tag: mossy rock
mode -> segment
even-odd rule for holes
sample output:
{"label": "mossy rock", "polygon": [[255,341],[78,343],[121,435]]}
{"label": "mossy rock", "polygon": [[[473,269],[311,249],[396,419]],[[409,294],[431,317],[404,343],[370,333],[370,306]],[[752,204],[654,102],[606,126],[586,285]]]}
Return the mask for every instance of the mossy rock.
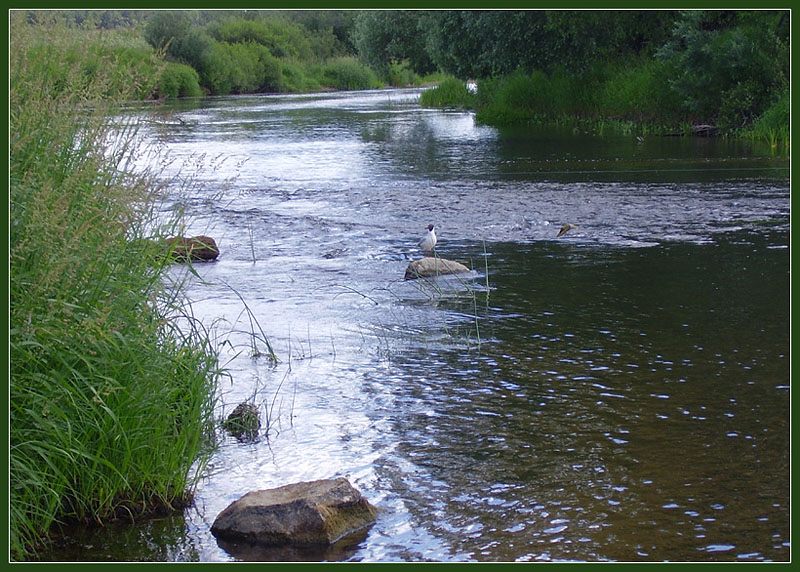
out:
{"label": "mossy rock", "polygon": [[223,428],[228,431],[231,435],[241,439],[252,439],[256,438],[261,425],[258,408],[252,403],[243,402],[238,405],[222,424]]}

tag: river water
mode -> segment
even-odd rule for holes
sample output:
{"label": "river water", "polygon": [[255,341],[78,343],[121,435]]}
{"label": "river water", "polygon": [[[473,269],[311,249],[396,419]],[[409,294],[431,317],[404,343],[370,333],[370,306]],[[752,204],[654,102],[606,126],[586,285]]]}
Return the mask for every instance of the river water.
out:
{"label": "river water", "polygon": [[[671,137],[595,135],[564,129],[501,130],[476,124],[470,112],[421,109],[416,89],[292,96],[229,97],[175,103],[172,115],[143,127],[143,136],[159,147],[164,176],[173,181],[164,208],[185,208],[193,225],[184,233],[213,235],[222,251],[217,263],[195,265],[199,278],[176,266],[175,279],[188,278],[191,310],[213,334],[229,374],[219,385],[219,419],[244,400],[260,406],[263,426],[259,439],[243,442],[219,430],[219,446],[197,485],[195,505],[179,514],[138,524],[72,532],[69,542],[44,559],[208,561],[322,559],[360,561],[784,561],[790,559],[789,162],[752,142]],[[248,491],[343,475],[381,511],[369,532],[325,553],[227,550],[209,532],[217,513]],[[403,281],[404,271],[429,223],[437,225],[437,255],[468,264],[471,274],[431,281]],[[579,226],[558,239],[555,234],[567,221]],[[279,360],[270,362],[264,336]]]}

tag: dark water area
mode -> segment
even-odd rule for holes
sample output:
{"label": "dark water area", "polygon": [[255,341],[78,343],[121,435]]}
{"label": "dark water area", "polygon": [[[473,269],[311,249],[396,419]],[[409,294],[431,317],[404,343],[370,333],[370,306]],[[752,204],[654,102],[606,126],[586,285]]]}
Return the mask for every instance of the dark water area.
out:
{"label": "dark water area", "polygon": [[[471,113],[420,109],[413,89],[308,96],[236,97],[177,103],[164,120],[146,124],[142,135],[159,153],[141,157],[141,167],[163,164],[165,178],[176,177],[163,209],[185,208],[193,224],[186,234],[209,234],[222,250],[218,262],[196,266],[200,279],[176,266],[174,279],[188,279],[190,311],[212,331],[229,375],[219,386],[218,417],[222,420],[240,401],[253,401],[262,411],[262,435],[247,443],[218,431],[219,448],[201,473],[192,508],[166,518],[68,531],[67,539],[41,555],[44,560],[168,561],[321,560],[380,562],[435,561],[786,561],[790,559],[790,187],[788,161],[756,143],[725,140],[581,133],[557,129],[500,130],[476,124]],[[302,552],[255,548],[244,553],[217,543],[209,530],[219,511],[250,490],[345,475],[381,512],[369,531],[329,550]],[[468,264],[469,275],[404,282],[407,262],[422,255],[414,246],[429,222],[437,225],[437,255]],[[253,317],[280,359],[277,364],[252,354]],[[567,221],[579,226],[557,239],[558,229]]]}

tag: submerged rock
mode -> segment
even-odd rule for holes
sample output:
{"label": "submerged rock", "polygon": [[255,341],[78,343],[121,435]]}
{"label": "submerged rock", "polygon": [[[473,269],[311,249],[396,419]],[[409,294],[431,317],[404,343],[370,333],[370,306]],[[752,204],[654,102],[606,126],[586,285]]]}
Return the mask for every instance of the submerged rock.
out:
{"label": "submerged rock", "polygon": [[173,259],[180,261],[202,262],[215,260],[219,254],[219,250],[214,239],[207,236],[200,235],[187,238],[180,236],[166,239],[166,244]]}
{"label": "submerged rock", "polygon": [[243,402],[238,405],[223,423],[223,427],[235,437],[240,438],[254,439],[257,435],[261,425],[258,408],[254,404]]}
{"label": "submerged rock", "polygon": [[471,271],[467,267],[460,263],[442,258],[432,257],[426,257],[411,262],[408,266],[405,272],[405,279],[414,279],[422,277],[426,277],[466,272]]}
{"label": "submerged rock", "polygon": [[219,539],[229,542],[241,542],[260,545],[329,545],[370,525],[375,521],[377,510],[344,477],[292,484],[272,489],[249,492],[222,511],[217,517],[211,528],[212,533]]}

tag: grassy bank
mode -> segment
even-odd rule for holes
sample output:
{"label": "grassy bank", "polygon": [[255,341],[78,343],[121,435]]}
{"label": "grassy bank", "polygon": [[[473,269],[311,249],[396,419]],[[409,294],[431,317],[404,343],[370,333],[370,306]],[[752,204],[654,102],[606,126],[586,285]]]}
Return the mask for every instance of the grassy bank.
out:
{"label": "grassy bank", "polygon": [[196,469],[208,453],[217,363],[205,332],[176,325],[183,313],[179,288],[164,288],[167,260],[145,246],[156,211],[152,174],[133,176],[123,169],[136,152],[136,125],[111,125],[116,105],[154,89],[154,60],[136,66],[120,58],[120,46],[85,43],[77,47],[64,29],[28,27],[12,14],[10,61],[10,246],[10,549],[13,560],[25,560],[57,522],[100,522],[118,517],[135,518],[154,509],[178,506],[189,499]]}
{"label": "grassy bank", "polygon": [[[692,124],[705,123],[713,119],[686,112],[681,105],[681,100],[671,89],[669,81],[670,71],[668,63],[651,59],[643,59],[621,66],[609,66],[579,75],[558,71],[548,75],[540,72],[511,74],[477,81],[477,95],[467,91],[465,82],[452,78],[445,79],[421,95],[420,105],[431,107],[457,107],[475,110],[477,122],[496,126],[546,124],[571,125],[598,133],[609,132],[632,134],[657,134],[683,132]],[[774,147],[789,150],[789,101],[787,92],[750,125],[741,128],[730,125],[721,129],[724,135],[763,139]]]}

